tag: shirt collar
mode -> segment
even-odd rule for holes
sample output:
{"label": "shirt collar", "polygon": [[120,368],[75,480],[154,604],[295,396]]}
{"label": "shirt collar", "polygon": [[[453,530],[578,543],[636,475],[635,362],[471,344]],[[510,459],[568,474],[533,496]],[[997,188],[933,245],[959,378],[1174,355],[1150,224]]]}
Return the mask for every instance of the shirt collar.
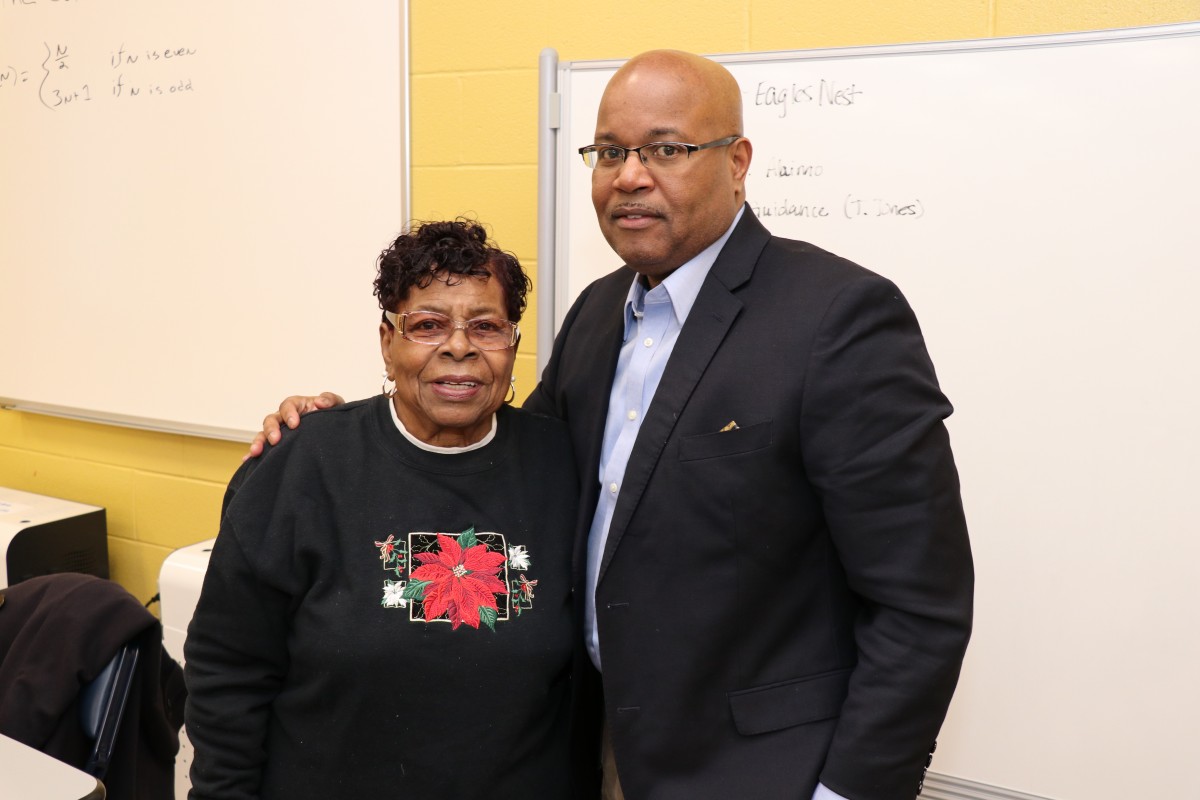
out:
{"label": "shirt collar", "polygon": [[724,234],[701,252],[672,272],[653,290],[647,288],[639,275],[635,277],[628,292],[624,308],[624,338],[628,338],[633,327],[635,318],[643,311],[648,294],[652,302],[664,296],[671,304],[680,328],[684,324],[697,297],[707,275],[734,229],[742,217],[745,209],[743,205]]}
{"label": "shirt collar", "polygon": [[426,443],[416,437],[405,427],[399,416],[394,402],[389,401],[388,403],[393,421],[397,428],[408,441],[420,449],[433,453],[450,455],[467,452],[479,449],[490,443],[495,437],[497,430],[497,415],[492,413],[490,431],[479,441],[465,446],[439,446]]}

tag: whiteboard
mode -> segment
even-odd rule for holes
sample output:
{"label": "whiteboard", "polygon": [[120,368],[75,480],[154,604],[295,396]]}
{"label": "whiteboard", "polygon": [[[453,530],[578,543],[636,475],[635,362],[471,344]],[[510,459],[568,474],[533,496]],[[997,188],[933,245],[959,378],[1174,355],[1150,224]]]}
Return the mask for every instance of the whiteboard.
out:
{"label": "whiteboard", "polygon": [[[903,46],[714,56],[739,80],[753,153],[747,201],[773,233],[815,243],[895,280],[916,309],[944,390],[957,407],[949,421],[977,563],[976,632],[932,769],[982,783],[1057,798],[1200,797],[1200,773],[1189,767],[1200,730],[1200,514],[1196,500],[1200,474],[1200,255],[1200,24],[1081,34]],[[590,175],[575,150],[591,142],[600,95],[618,60],[558,64],[556,149],[555,182],[553,319],[559,324],[578,291],[620,263],[599,233],[589,195]]]}
{"label": "whiteboard", "polygon": [[406,2],[338,4],[273,0],[125,0],[118,4],[75,0],[14,0],[0,5],[0,404],[106,422],[240,439],[257,429],[264,414],[297,389],[296,375],[313,375],[353,397],[377,393],[383,366],[378,347],[379,309],[371,293],[375,258],[405,223]]}

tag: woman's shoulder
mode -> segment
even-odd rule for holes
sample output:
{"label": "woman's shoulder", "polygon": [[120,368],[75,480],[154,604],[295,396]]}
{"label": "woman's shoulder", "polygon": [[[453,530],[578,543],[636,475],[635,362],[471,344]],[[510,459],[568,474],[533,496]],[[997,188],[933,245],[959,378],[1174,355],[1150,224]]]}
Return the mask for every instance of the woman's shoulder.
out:
{"label": "woman's shoulder", "polygon": [[[371,416],[379,411],[373,408],[381,399],[377,397],[347,403],[322,411],[305,415],[302,424],[294,430],[285,428],[281,432],[281,439],[277,444],[265,446],[261,457],[247,459],[230,479],[223,506],[227,508],[233,496],[248,483],[276,483],[295,478],[305,471],[305,464],[316,466],[326,462],[331,452],[343,453],[359,449],[370,435]],[[362,431],[362,436],[355,436],[355,430]]]}
{"label": "woman's shoulder", "polygon": [[342,440],[353,428],[365,426],[378,411],[376,407],[386,400],[381,395],[370,398],[344,403],[334,407],[305,415],[302,423],[295,430],[283,428],[280,442],[273,447],[264,448],[263,461],[274,451],[295,451],[300,452],[319,447],[326,442]]}

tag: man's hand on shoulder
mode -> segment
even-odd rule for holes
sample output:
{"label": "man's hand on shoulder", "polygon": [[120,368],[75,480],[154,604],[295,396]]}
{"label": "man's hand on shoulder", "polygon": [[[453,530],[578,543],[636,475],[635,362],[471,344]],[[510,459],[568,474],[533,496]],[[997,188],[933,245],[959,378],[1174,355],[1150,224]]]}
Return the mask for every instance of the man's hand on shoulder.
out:
{"label": "man's hand on shoulder", "polygon": [[324,392],[316,396],[290,396],[280,403],[278,411],[264,417],[262,430],[251,441],[248,453],[243,457],[243,461],[261,455],[267,443],[277,444],[281,437],[282,426],[286,424],[289,429],[295,429],[300,423],[300,417],[310,412],[331,408],[346,401],[340,396],[331,392]]}

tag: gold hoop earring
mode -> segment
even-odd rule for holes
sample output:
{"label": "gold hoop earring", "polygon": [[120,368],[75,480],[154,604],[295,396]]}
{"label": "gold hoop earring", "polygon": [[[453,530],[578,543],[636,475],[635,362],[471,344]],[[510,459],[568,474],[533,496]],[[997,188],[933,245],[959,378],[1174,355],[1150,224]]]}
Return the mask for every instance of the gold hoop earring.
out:
{"label": "gold hoop earring", "polygon": [[511,403],[515,398],[515,377],[510,377],[510,387],[509,392],[504,401],[505,405]]}
{"label": "gold hoop earring", "polygon": [[[384,373],[384,380],[381,386],[381,392],[387,397],[392,399],[395,395],[397,390],[393,379]],[[389,382],[393,384],[391,389],[389,391],[388,386]]]}

